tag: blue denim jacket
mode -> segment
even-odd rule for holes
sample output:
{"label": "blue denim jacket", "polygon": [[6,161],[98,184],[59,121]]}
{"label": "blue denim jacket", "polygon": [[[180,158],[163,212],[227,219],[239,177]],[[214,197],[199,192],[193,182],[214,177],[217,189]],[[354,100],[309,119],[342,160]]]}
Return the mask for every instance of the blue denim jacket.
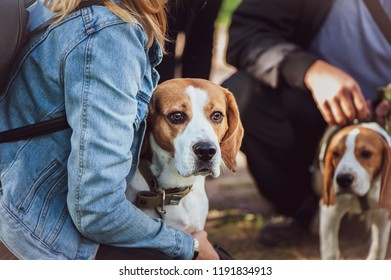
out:
{"label": "blue denim jacket", "polygon": [[[93,259],[100,243],[124,247],[155,248],[177,259],[190,259],[193,252],[193,238],[188,234],[167,225],[159,219],[151,219],[125,199],[125,189],[137,166],[139,151],[145,129],[145,119],[151,94],[159,77],[154,67],[162,58],[161,50],[156,44],[148,50],[146,34],[140,24],[125,23],[103,6],[86,7],[70,15],[62,22],[51,27],[43,33],[37,36],[25,47],[18,66],[6,92],[0,96],[0,131],[66,115],[71,129],[24,141],[0,144],[0,238],[17,257],[23,259]],[[30,26],[38,25],[47,20],[52,14],[39,2],[32,11]]]}

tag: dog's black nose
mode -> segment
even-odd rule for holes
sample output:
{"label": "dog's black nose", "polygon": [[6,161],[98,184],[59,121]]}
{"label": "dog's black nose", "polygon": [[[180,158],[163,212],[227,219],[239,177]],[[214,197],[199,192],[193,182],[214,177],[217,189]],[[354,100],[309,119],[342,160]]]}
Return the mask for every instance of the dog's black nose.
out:
{"label": "dog's black nose", "polygon": [[193,146],[193,150],[197,157],[199,159],[203,161],[208,161],[212,159],[216,153],[217,151],[216,146],[212,143],[204,142],[200,142],[194,145]]}
{"label": "dog's black nose", "polygon": [[342,189],[346,189],[350,187],[351,187],[352,184],[354,180],[354,176],[352,174],[348,173],[340,173],[342,174],[338,174],[336,180],[338,184]]}

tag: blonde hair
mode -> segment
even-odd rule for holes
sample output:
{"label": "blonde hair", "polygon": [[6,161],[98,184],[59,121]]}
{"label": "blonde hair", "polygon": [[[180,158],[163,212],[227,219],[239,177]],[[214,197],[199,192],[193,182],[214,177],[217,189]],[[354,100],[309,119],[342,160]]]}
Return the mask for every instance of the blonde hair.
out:
{"label": "blonde hair", "polygon": [[[121,6],[117,5],[110,0],[103,0],[104,5],[124,21],[132,23],[136,20],[140,22],[147,34],[148,40],[148,48],[156,41],[164,51],[164,45],[166,38],[165,34],[167,26],[166,7],[167,0],[120,0]],[[57,21],[61,21],[63,19],[73,11],[80,5],[81,0],[44,0],[45,4],[53,11],[57,13]]]}

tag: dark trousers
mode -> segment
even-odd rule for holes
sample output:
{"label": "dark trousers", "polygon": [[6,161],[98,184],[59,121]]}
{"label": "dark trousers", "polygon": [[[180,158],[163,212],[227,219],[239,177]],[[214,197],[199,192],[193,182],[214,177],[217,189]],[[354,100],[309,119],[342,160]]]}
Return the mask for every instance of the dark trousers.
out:
{"label": "dark trousers", "polygon": [[95,258],[97,260],[171,260],[174,259],[164,254],[159,251],[153,249],[139,248],[131,248],[115,247],[101,244]]}
{"label": "dark trousers", "polygon": [[[214,37],[214,25],[223,0],[187,0],[180,3],[176,1],[170,1],[168,20],[168,36],[169,40],[166,44],[167,55],[165,55],[160,65],[156,68],[160,74],[160,78],[159,82],[174,78],[176,69],[180,69],[180,77],[187,78],[200,78],[209,79],[212,61]],[[179,32],[184,32],[185,36],[185,44],[182,56],[177,59],[175,56],[176,40]]]}
{"label": "dark trousers", "polygon": [[256,182],[261,194],[274,204],[276,211],[280,214],[292,217],[304,225],[308,225],[318,205],[318,199],[312,187],[310,167],[313,161],[315,151],[326,125],[309,91],[303,92],[285,87],[276,90],[262,84],[243,72],[238,72],[221,84],[235,94],[245,132],[242,147],[247,159],[249,171]]}
{"label": "dark trousers", "polygon": [[[131,248],[115,247],[101,244],[95,258],[97,260],[172,260],[174,259],[164,254],[159,251],[153,249],[141,248]],[[219,256],[221,260],[233,260],[232,256],[224,249],[218,245],[214,245],[214,248]]]}

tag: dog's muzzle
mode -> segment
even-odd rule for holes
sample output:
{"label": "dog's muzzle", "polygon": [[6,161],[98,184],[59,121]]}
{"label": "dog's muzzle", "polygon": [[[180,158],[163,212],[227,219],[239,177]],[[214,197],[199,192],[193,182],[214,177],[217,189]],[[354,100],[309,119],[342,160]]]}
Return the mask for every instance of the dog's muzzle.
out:
{"label": "dog's muzzle", "polygon": [[207,142],[200,142],[193,145],[192,149],[198,160],[205,162],[207,162],[213,159],[217,152],[217,148],[213,143]]}
{"label": "dog's muzzle", "polygon": [[347,191],[351,188],[355,178],[352,174],[348,173],[341,173],[337,175],[336,180],[336,181],[339,186],[342,192],[343,191]]}
{"label": "dog's muzzle", "polygon": [[195,156],[195,162],[193,175],[199,175],[206,176],[211,175],[215,177],[216,175],[216,165],[220,165],[217,159],[218,149],[213,142],[198,142],[191,147]]}

